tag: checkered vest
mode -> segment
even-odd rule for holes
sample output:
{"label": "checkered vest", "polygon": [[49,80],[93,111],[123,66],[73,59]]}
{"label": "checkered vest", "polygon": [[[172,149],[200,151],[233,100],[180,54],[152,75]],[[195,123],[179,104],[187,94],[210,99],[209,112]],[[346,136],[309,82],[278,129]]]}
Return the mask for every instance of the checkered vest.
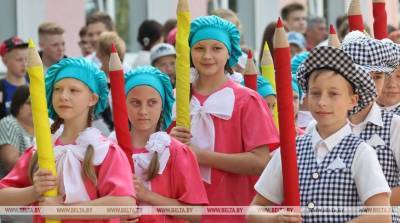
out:
{"label": "checkered vest", "polygon": [[366,128],[360,133],[359,137],[367,142],[375,133],[385,142],[386,146],[372,146],[376,150],[379,162],[381,164],[383,172],[388,183],[391,188],[395,187],[400,185],[400,175],[398,166],[393,152],[390,148],[390,130],[391,124],[393,117],[393,113],[387,111],[381,110],[381,115],[383,123],[383,127],[378,126],[368,122]]}
{"label": "checkered vest", "polygon": [[391,112],[395,114],[400,116],[400,105],[396,107],[389,112]]}
{"label": "checkered vest", "polygon": [[[296,142],[297,148],[297,158],[299,173],[299,181],[301,206],[307,207],[310,212],[317,206],[357,206],[361,204],[355,183],[351,173],[351,168],[355,152],[362,140],[352,134],[347,136],[328,153],[320,164],[317,164],[315,153],[312,145],[311,134],[307,134],[297,138]],[[339,222],[346,222],[358,216],[355,215],[333,215],[322,214],[310,215],[303,215],[303,222],[312,222],[319,223],[324,222],[328,223]],[[334,160],[340,157],[346,167],[342,169],[326,169]]]}

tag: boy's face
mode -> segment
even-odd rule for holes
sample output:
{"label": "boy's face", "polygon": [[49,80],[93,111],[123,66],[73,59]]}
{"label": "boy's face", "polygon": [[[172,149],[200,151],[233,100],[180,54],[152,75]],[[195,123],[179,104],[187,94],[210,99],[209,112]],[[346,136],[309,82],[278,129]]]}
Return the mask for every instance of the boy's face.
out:
{"label": "boy's face", "polygon": [[173,83],[175,82],[175,64],[176,58],[174,55],[170,55],[168,56],[164,56],[159,58],[154,62],[154,66],[161,70],[162,72],[167,73]]}
{"label": "boy's face", "polygon": [[96,22],[96,23],[89,24],[87,27],[87,32],[88,40],[94,49],[98,48],[97,47],[98,40],[101,34],[102,33],[106,31],[107,31],[107,29],[106,25],[100,22]]}
{"label": "boy's face", "polygon": [[[352,93],[352,88],[348,81],[340,75],[328,70],[324,71],[314,71],[309,78],[309,87],[307,95],[307,99],[308,107],[313,116],[316,120],[319,128],[329,129],[335,131],[342,127],[348,116],[348,111],[352,110],[357,103],[358,96]],[[318,76],[316,72],[320,72]]]}
{"label": "boy's face", "polygon": [[392,106],[400,102],[400,70],[398,67],[391,75],[386,78],[382,92],[382,93],[378,100],[380,103],[386,106]]}
{"label": "boy's face", "polygon": [[3,58],[3,62],[7,68],[7,72],[12,75],[19,77],[23,77],[26,73],[27,61],[28,53],[27,49],[17,48],[16,48],[7,53]]}
{"label": "boy's face", "polygon": [[289,31],[293,31],[298,32],[303,34],[306,32],[307,24],[307,20],[306,11],[302,10],[297,10],[290,13],[285,21],[285,25],[288,29]]}
{"label": "boy's face", "polygon": [[371,77],[374,81],[378,98],[381,95],[385,80],[385,73],[381,72],[371,72],[370,75]]}
{"label": "boy's face", "polygon": [[41,39],[40,46],[42,48],[43,52],[43,56],[44,56],[49,60],[55,62],[59,61],[60,60],[64,57],[65,53],[65,42],[64,38],[62,34],[49,34],[47,35],[43,35]]}

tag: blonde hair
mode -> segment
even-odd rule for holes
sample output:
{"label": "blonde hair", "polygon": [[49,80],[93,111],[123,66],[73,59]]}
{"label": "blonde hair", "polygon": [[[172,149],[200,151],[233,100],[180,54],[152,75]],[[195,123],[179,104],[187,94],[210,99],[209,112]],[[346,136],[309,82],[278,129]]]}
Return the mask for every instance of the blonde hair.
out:
{"label": "blonde hair", "polygon": [[214,10],[210,13],[210,15],[214,15],[229,21],[233,23],[238,29],[241,32],[242,27],[239,19],[236,13],[230,9],[218,8]]}
{"label": "blonde hair", "polygon": [[98,46],[97,50],[100,54],[108,56],[110,56],[112,43],[114,43],[118,54],[121,60],[121,62],[124,58],[126,47],[124,40],[121,37],[120,38],[116,32],[108,31],[107,32],[103,32],[100,36],[98,42]]}
{"label": "blonde hair", "polygon": [[53,22],[45,22],[41,24],[38,29],[39,41],[40,41],[41,37],[42,39],[44,35],[60,35],[64,33],[65,31],[61,26]]}
{"label": "blonde hair", "polygon": [[[92,145],[88,145],[84,158],[82,168],[82,177],[87,177],[95,186],[97,183],[97,178],[95,170],[93,164],[92,166],[92,161],[94,154],[94,149]],[[31,182],[32,184],[33,182],[33,177],[35,172],[39,169],[38,163],[38,159],[37,152],[36,154],[35,152],[30,161],[28,169],[28,175]],[[54,122],[51,126],[51,133],[54,134],[64,122],[63,119],[62,119],[57,116]],[[93,107],[90,107],[87,121],[87,125],[89,128],[92,124],[93,116]]]}

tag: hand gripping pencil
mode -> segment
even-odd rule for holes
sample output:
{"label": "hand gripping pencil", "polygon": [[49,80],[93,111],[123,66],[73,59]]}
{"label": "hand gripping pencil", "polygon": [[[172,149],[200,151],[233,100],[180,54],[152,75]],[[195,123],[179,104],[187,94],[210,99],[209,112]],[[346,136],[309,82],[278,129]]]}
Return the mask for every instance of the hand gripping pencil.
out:
{"label": "hand gripping pencil", "polygon": [[293,102],[293,91],[291,82],[292,78],[291,71],[291,62],[289,44],[287,38],[281,19],[279,17],[277,24],[273,40],[274,50],[274,61],[277,97],[279,121],[280,141],[284,193],[284,205],[291,206],[299,206],[300,204],[298,175],[295,138],[296,135]]}
{"label": "hand gripping pencil", "polygon": [[[50,128],[47,106],[44,77],[43,64],[32,40],[30,38],[28,46],[28,63],[27,70],[30,80],[30,85],[29,87],[31,100],[32,112],[34,127],[34,133],[36,138],[36,142],[38,158],[38,164],[40,169],[46,169],[51,171],[53,175],[56,175],[56,167],[52,142]],[[44,192],[44,196],[51,197],[57,197],[57,188]],[[53,220],[45,219],[46,223],[59,223],[59,220]]]}

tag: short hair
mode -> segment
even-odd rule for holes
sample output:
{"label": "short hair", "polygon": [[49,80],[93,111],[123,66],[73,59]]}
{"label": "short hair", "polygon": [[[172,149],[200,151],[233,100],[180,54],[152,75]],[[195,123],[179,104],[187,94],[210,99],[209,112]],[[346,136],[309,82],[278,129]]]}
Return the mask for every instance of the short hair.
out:
{"label": "short hair", "polygon": [[281,16],[283,20],[287,20],[288,17],[290,13],[292,13],[294,11],[304,11],[305,9],[305,8],[302,4],[298,3],[293,3],[289,4],[282,8],[281,12]]}
{"label": "short hair", "polygon": [[171,18],[173,19],[169,19],[164,23],[163,28],[163,37],[165,43],[167,40],[168,35],[172,29],[174,29],[177,25],[177,19]]}
{"label": "short hair", "polygon": [[84,38],[82,37],[86,36],[87,32],[87,26],[84,26],[80,29],[79,34],[80,38]]}
{"label": "short hair", "polygon": [[311,72],[309,78],[308,76],[307,85],[307,92],[309,89],[309,82],[311,81],[315,81],[321,74],[325,72],[329,72],[333,75],[338,75],[343,77],[346,81],[350,87],[349,90],[350,93],[355,94],[355,85],[346,78],[345,79],[344,75],[335,70],[327,68],[320,68],[322,69],[317,69]]}
{"label": "short hair", "polygon": [[162,35],[162,25],[158,22],[155,20],[145,20],[140,26],[138,30],[138,33],[137,40],[141,45],[143,50],[149,51],[160,39]]}
{"label": "short hair", "polygon": [[101,12],[95,12],[87,18],[86,25],[87,26],[91,24],[97,23],[101,23],[105,25],[106,29],[109,31],[114,31],[115,29],[114,24],[111,17],[107,13]]}
{"label": "short hair", "polygon": [[29,98],[30,95],[29,88],[27,85],[22,85],[17,88],[12,98],[10,110],[10,113],[16,118],[18,115],[21,107],[26,103]]}
{"label": "short hair", "polygon": [[236,24],[235,24],[240,31],[241,27],[241,24],[239,19],[236,13],[230,9],[218,8],[214,10],[210,13],[210,15],[214,15],[224,19],[228,20],[232,19],[236,21]]}
{"label": "short hair", "polygon": [[318,24],[322,24],[320,23],[326,24],[326,22],[325,18],[321,17],[313,17],[309,19],[307,25],[308,23],[307,28],[309,29],[314,27]]}
{"label": "short hair", "polygon": [[126,46],[124,41],[121,37],[120,38],[116,32],[112,32],[106,31],[108,32],[103,32],[100,36],[98,42],[98,46],[97,50],[103,55],[107,55],[107,56],[111,54],[111,47],[114,42],[118,54],[121,60],[122,61],[123,61],[126,48]]}
{"label": "short hair", "polygon": [[39,26],[38,31],[39,36],[44,35],[59,35],[64,33],[65,31],[61,26],[53,22],[44,22]]}

